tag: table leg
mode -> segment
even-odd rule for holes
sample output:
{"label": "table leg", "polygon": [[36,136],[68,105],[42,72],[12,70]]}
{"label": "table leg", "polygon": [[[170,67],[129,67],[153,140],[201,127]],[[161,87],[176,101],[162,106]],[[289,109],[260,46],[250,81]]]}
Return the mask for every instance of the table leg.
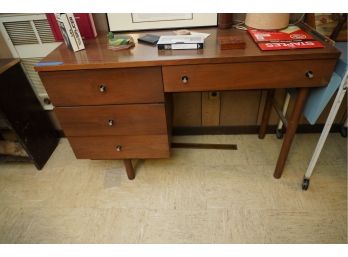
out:
{"label": "table leg", "polygon": [[267,93],[265,105],[263,112],[263,114],[258,137],[262,140],[265,136],[269,120],[272,108],[272,103],[274,95],[275,90],[273,89],[271,89],[267,91]]}
{"label": "table leg", "polygon": [[135,178],[135,174],[134,169],[132,163],[130,159],[125,159],[123,160],[124,164],[124,165],[126,169],[127,175],[129,179],[129,180],[133,180]]}
{"label": "table leg", "polygon": [[298,91],[295,103],[295,105],[290,118],[288,121],[288,126],[285,135],[281,150],[279,155],[274,173],[274,177],[276,178],[280,178],[282,174],[288,154],[294,137],[297,129],[299,120],[302,114],[302,111],[308,95],[309,89],[307,88],[302,88],[298,90]]}

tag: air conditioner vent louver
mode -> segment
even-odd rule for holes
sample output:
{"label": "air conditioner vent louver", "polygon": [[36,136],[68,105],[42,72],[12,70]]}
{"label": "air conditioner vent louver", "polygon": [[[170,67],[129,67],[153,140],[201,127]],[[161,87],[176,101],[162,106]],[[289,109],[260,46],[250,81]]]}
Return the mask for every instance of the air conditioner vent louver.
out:
{"label": "air conditioner vent louver", "polygon": [[44,43],[50,43],[55,42],[55,39],[52,32],[47,19],[44,19],[40,20],[34,20],[35,27],[38,32],[40,38],[43,44]]}
{"label": "air conditioner vent louver", "polygon": [[22,58],[21,61],[25,69],[27,75],[32,84],[34,91],[38,94],[47,94],[45,89],[38,74],[34,69],[35,64],[41,61],[44,58]]}
{"label": "air conditioner vent louver", "polygon": [[30,22],[31,21],[16,21],[14,22],[5,22],[3,23],[6,30],[14,46],[15,45],[33,44],[37,44],[39,43],[37,39],[34,31]]}
{"label": "air conditioner vent louver", "polygon": [[13,56],[21,59],[21,64],[26,75],[39,101],[46,110],[53,110],[53,105],[49,103],[49,98],[37,72],[34,69],[34,65],[39,62],[53,50],[61,44],[61,42],[55,42],[54,36],[52,32],[48,21],[45,14],[0,14],[0,32],[3,36]]}

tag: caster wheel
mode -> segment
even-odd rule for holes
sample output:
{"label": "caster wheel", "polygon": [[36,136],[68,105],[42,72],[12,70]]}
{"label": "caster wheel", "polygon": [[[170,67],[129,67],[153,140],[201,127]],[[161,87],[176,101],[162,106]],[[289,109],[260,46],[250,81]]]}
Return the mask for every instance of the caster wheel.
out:
{"label": "caster wheel", "polygon": [[347,136],[347,127],[343,126],[342,126],[340,130],[340,132],[341,136],[346,138]]}
{"label": "caster wheel", "polygon": [[310,180],[306,178],[304,178],[303,181],[302,186],[302,190],[306,190],[305,191],[308,189]]}
{"label": "caster wheel", "polygon": [[276,136],[278,139],[282,139],[283,137],[283,133],[281,129],[276,129]]}

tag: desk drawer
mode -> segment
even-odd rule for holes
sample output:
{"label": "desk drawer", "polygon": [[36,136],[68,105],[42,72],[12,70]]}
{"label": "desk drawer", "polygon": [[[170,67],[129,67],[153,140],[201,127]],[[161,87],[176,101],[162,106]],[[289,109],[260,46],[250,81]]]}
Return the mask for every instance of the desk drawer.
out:
{"label": "desk drawer", "polygon": [[311,87],[324,86],[329,82],[336,60],[332,59],[310,61],[309,60],[295,61],[262,62],[244,63],[211,64],[197,65],[168,66],[164,66],[162,70],[165,92],[205,91],[244,89],[273,88],[302,87]]}
{"label": "desk drawer", "polygon": [[55,112],[63,129],[66,136],[89,136],[98,135],[102,136],[109,135],[135,135],[158,134],[167,134],[165,110],[164,104],[138,104],[134,105],[120,105],[98,106],[68,107],[59,107],[55,108]]}
{"label": "desk drawer", "polygon": [[169,144],[167,135],[148,135],[146,136],[119,136],[97,137],[72,137],[68,138],[76,157],[80,159],[114,159],[143,158],[169,158]]}
{"label": "desk drawer", "polygon": [[109,69],[67,71],[40,72],[40,76],[51,100],[55,106],[97,105],[108,104],[143,103],[160,102],[164,101],[162,78],[160,67],[150,67],[146,68]]}

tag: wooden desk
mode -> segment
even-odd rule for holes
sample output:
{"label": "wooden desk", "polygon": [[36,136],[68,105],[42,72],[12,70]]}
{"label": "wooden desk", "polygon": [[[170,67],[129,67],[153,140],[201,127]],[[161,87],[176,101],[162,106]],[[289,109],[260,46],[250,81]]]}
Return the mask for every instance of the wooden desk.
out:
{"label": "wooden desk", "polygon": [[[45,58],[42,62],[62,62],[61,64],[36,67],[53,103],[56,107],[55,112],[71,144],[77,158],[104,159],[124,159],[128,176],[131,180],[135,175],[130,160],[134,158],[167,158],[170,154],[170,92],[215,91],[243,89],[268,89],[268,94],[259,133],[259,138],[264,138],[270,113],[275,88],[300,88],[294,110],[288,123],[288,127],[275,170],[274,176],[280,179],[298,123],[310,87],[327,86],[340,52],[325,42],[325,49],[313,49],[261,52],[245,31],[229,30],[220,30],[213,28],[196,30],[212,34],[206,39],[204,49],[192,50],[158,51],[156,47],[138,44],[132,50],[118,51],[108,50],[106,36],[85,42],[86,50],[74,53],[62,45]],[[219,50],[217,38],[224,35],[238,35],[243,37],[246,43],[246,49],[226,50]],[[171,31],[151,31],[152,34],[171,34]],[[136,39],[145,33],[131,34]]]}

